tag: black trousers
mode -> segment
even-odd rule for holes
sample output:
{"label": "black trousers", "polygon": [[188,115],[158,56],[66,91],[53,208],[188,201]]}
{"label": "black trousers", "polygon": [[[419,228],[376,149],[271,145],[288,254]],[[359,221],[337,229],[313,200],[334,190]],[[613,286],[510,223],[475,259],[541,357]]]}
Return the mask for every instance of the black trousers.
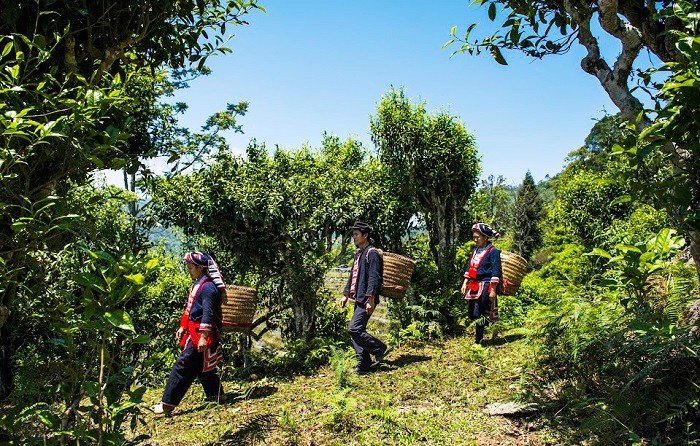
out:
{"label": "black trousers", "polygon": [[358,370],[364,371],[368,370],[372,362],[371,356],[376,356],[384,353],[387,348],[386,344],[371,336],[366,330],[370,316],[366,312],[364,305],[359,305],[356,301],[353,315],[348,326],[348,332],[351,338],[352,344],[356,352],[358,363]]}
{"label": "black trousers", "polygon": [[207,399],[217,400],[220,395],[223,395],[223,389],[216,368],[206,373],[202,373],[204,362],[204,354],[197,351],[190,340],[187,345],[173,366],[164,391],[162,402],[170,405],[177,406],[182,400],[192,384],[195,378],[198,378],[203,388]]}
{"label": "black trousers", "polygon": [[480,319],[483,315],[488,317],[476,322],[476,330],[475,343],[480,344],[483,339],[485,328],[489,321],[488,316],[491,309],[491,302],[489,295],[488,286],[484,286],[483,290],[478,299],[472,299],[468,300],[468,317],[472,320]]}

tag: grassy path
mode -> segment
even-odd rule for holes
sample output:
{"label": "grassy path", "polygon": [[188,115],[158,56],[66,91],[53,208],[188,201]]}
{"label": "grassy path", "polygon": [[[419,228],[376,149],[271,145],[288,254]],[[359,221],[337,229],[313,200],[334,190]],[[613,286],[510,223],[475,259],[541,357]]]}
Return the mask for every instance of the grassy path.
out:
{"label": "grassy path", "polygon": [[[147,425],[135,432],[152,436],[146,444],[159,445],[253,444],[280,445],[532,445],[561,444],[539,414],[516,418],[485,415],[482,410],[490,403],[514,400],[521,392],[521,371],[532,355],[525,339],[511,333],[496,343],[485,347],[473,346],[471,336],[447,340],[443,343],[428,345],[403,345],[394,349],[381,369],[363,376],[345,373],[339,375],[329,366],[310,374],[283,379],[266,378],[248,383],[232,382],[224,384],[232,400],[222,405],[203,404],[200,386],[194,385],[182,404],[170,418],[147,416]],[[146,401],[151,404],[158,402],[160,390],[147,393]],[[340,377],[346,379],[345,388],[339,388]]]}

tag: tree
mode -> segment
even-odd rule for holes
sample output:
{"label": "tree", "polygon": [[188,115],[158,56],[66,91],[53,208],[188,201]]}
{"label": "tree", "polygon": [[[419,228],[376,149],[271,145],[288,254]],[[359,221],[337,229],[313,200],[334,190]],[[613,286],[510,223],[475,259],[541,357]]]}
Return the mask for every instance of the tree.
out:
{"label": "tree", "polygon": [[513,209],[513,225],[514,229],[513,244],[516,248],[520,256],[529,259],[533,252],[541,246],[542,242],[542,232],[540,226],[540,221],[543,211],[542,201],[536,188],[534,180],[530,172],[528,171],[517,193]]}
{"label": "tree", "polygon": [[[247,149],[247,160],[237,157],[228,152],[217,153],[213,161],[190,174],[156,181],[151,191],[155,207],[163,221],[181,227],[188,235],[213,237],[233,266],[233,271],[224,273],[228,280],[237,283],[248,283],[260,288],[276,290],[270,295],[268,313],[277,313],[291,307],[294,315],[291,337],[310,341],[315,331],[317,302],[325,274],[332,263],[329,253],[336,240],[346,240],[348,226],[356,217],[376,215],[377,204],[372,195],[375,178],[365,167],[374,165],[359,142],[349,140],[342,143],[337,138],[326,135],[320,152],[305,148],[294,151],[277,150],[271,155],[261,146],[253,141]],[[346,180],[351,171],[352,182]]]}
{"label": "tree", "polygon": [[478,157],[474,139],[457,119],[445,112],[432,115],[427,114],[424,104],[412,104],[402,90],[391,89],[381,100],[371,124],[372,139],[378,148],[381,162],[386,166],[394,180],[394,184],[400,186],[397,195],[416,203],[418,212],[425,221],[430,238],[430,247],[437,264],[451,269],[454,265],[454,248],[460,241],[460,231],[464,221],[466,202],[475,190],[479,173]]}
{"label": "tree", "polygon": [[[132,132],[136,133],[134,118],[139,99],[128,95],[133,65],[156,71],[161,68],[184,69],[192,65],[202,68],[209,55],[229,51],[222,45],[227,26],[244,24],[243,16],[258,6],[255,1],[220,0],[169,2],[138,1],[77,3],[70,1],[43,2],[2,0],[0,23],[0,129],[4,138],[0,153],[0,201],[3,211],[0,217],[0,255],[4,267],[0,277],[0,313],[9,312],[11,323],[19,316],[11,310],[19,292],[32,288],[31,281],[41,281],[42,268],[38,253],[62,248],[72,237],[67,230],[74,216],[62,212],[61,202],[66,190],[76,184],[84,184],[93,170],[104,168],[121,168],[136,154],[148,154],[149,147],[126,144]],[[12,323],[0,324],[0,398],[6,397],[12,386],[11,357],[14,351]]]}
{"label": "tree", "polygon": [[[498,15],[506,17],[498,30],[488,38],[469,40],[476,24],[469,25],[463,37],[457,37],[457,27],[452,27],[452,38],[445,45],[461,42],[461,47],[455,51],[477,54],[487,50],[500,64],[507,64],[501,49],[517,49],[532,57],[539,58],[549,55],[566,53],[576,41],[585,48],[587,53],[580,63],[584,71],[596,77],[624,119],[637,130],[642,148],[632,147],[627,152],[640,164],[651,155],[662,158],[673,168],[671,174],[655,180],[654,189],[666,191],[657,196],[659,204],[675,210],[676,224],[688,234],[697,271],[700,277],[700,221],[698,217],[700,201],[700,180],[697,174],[700,156],[693,109],[696,105],[700,86],[696,83],[698,46],[698,4],[684,1],[603,0],[589,1],[580,0],[544,2],[540,1],[480,0],[480,4],[488,9],[488,16],[493,22]],[[656,84],[650,83],[650,73],[642,74],[643,86],[660,91],[654,109],[646,110],[631,85],[633,67],[643,49],[658,57],[671,76]],[[601,54],[601,39],[612,39],[621,45],[621,51],[611,64]],[[605,33],[604,37],[596,37],[593,27],[596,20]],[[650,91],[644,87],[636,91]]]}
{"label": "tree", "polygon": [[499,176],[489,175],[487,179],[481,181],[481,186],[471,199],[469,205],[469,212],[472,220],[484,222],[491,224],[502,233],[511,226],[512,215],[513,193],[511,187],[505,184],[505,178],[499,174]]}

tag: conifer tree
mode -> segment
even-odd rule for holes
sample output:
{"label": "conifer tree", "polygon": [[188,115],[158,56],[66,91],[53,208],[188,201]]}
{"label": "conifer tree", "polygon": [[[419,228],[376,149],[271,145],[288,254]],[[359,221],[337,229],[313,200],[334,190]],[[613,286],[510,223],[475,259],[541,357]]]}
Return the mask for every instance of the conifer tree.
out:
{"label": "conifer tree", "polygon": [[542,240],[542,232],[539,225],[542,214],[543,204],[531,173],[528,171],[517,193],[513,209],[513,223],[514,227],[513,244],[519,255],[527,259],[531,256],[534,251],[541,246]]}

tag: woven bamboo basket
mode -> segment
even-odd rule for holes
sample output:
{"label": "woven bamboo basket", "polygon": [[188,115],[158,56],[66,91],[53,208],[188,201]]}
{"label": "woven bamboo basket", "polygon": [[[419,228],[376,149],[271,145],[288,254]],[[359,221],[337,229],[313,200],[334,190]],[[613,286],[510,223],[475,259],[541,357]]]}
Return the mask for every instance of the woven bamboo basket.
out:
{"label": "woven bamboo basket", "polygon": [[222,312],[223,316],[222,329],[223,332],[245,332],[250,329],[256,310],[256,303],[257,291],[253,288],[234,285],[226,285],[226,290],[227,302],[222,305]]}
{"label": "woven bamboo basket", "polygon": [[385,251],[382,256],[383,258],[383,286],[380,294],[386,297],[399,299],[404,297],[411,279],[413,273],[415,269],[415,261],[407,257]]}
{"label": "woven bamboo basket", "polygon": [[521,285],[522,280],[526,273],[528,264],[527,260],[517,254],[506,251],[501,251],[500,256],[502,268],[503,282],[503,294],[508,295],[514,295]]}

